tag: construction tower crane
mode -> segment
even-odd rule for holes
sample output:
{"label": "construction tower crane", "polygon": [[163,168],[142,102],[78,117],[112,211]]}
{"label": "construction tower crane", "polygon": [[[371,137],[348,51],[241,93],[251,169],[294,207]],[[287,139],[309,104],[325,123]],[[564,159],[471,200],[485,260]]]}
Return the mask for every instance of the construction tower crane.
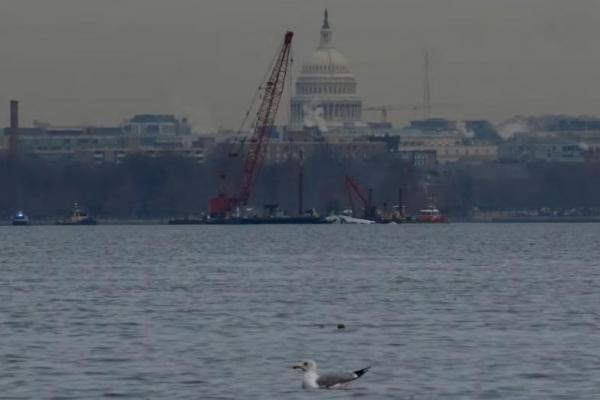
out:
{"label": "construction tower crane", "polygon": [[291,58],[291,47],[293,32],[289,31],[285,33],[283,44],[277,54],[266,83],[261,86],[261,101],[257,111],[252,134],[248,142],[242,173],[242,181],[237,197],[229,197],[222,193],[210,200],[209,208],[210,216],[223,217],[235,207],[243,207],[247,205],[259,170],[265,156],[267,145],[272,133],[278,108],[282,97]]}
{"label": "construction tower crane", "polygon": [[389,111],[417,111],[422,107],[418,105],[381,105],[379,106],[371,106],[363,108],[363,111],[379,111],[381,116],[380,123],[388,123],[388,115]]}
{"label": "construction tower crane", "polygon": [[363,111],[380,111],[380,123],[388,123],[388,115],[390,111],[413,111],[415,112],[423,110],[425,115],[427,115],[426,119],[431,118],[431,110],[434,108],[446,108],[451,106],[453,104],[445,103],[433,103],[429,102],[429,103],[422,105],[410,105],[402,104],[390,105],[370,106],[363,108]]}
{"label": "construction tower crane", "polygon": [[428,52],[425,52],[424,57],[424,67],[423,90],[423,100],[422,104],[401,104],[389,105],[371,106],[363,108],[364,111],[379,111],[381,116],[380,123],[388,123],[388,115],[389,111],[423,111],[423,119],[430,119],[432,116],[432,109],[435,108],[447,107],[451,104],[445,103],[436,102],[432,104],[429,54]]}

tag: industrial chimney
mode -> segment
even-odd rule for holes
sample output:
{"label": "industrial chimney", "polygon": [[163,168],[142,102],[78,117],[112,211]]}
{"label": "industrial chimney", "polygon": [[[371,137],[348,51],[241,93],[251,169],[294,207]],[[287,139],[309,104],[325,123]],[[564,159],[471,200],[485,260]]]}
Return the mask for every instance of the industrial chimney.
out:
{"label": "industrial chimney", "polygon": [[18,140],[19,128],[19,102],[15,100],[10,100],[10,125],[9,148],[9,153],[11,156],[15,156],[17,151]]}

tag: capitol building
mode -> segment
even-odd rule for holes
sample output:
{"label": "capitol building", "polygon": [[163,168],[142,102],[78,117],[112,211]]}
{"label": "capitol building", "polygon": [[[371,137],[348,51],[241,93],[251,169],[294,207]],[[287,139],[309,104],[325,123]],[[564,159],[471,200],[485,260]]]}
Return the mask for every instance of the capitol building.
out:
{"label": "capitol building", "polygon": [[313,54],[303,65],[300,74],[295,83],[295,94],[291,100],[290,127],[291,131],[298,131],[308,128],[317,128],[321,134],[328,133],[342,134],[349,133],[355,133],[366,126],[362,121],[362,99],[357,93],[357,82],[349,67],[347,59],[333,46],[332,30],[329,23],[327,10],[325,10],[324,19],[321,29],[319,45]]}

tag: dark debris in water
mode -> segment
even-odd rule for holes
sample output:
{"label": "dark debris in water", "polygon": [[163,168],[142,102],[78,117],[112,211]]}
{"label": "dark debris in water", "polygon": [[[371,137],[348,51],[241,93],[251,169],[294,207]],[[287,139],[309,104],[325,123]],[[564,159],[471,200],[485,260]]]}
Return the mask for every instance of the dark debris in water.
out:
{"label": "dark debris in water", "polygon": [[545,374],[532,372],[533,373],[524,373],[520,375],[521,378],[528,379],[548,379],[551,377],[550,376]]}
{"label": "dark debris in water", "polygon": [[324,324],[320,323],[322,324],[316,324],[317,327],[321,329],[332,326],[333,325],[338,330],[346,329],[346,325],[344,323],[328,324]]}

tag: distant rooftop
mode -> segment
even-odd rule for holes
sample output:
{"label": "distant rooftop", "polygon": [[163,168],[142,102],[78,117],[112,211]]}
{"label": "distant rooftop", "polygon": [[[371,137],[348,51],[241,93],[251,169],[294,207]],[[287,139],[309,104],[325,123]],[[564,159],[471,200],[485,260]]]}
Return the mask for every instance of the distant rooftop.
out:
{"label": "distant rooftop", "polygon": [[546,128],[550,131],[579,131],[596,130],[600,130],[600,120],[596,119],[567,118],[557,120],[549,121]]}
{"label": "distant rooftop", "polygon": [[168,114],[138,114],[133,117],[129,122],[136,123],[162,123],[175,122],[177,121],[174,115]]}
{"label": "distant rooftop", "polygon": [[410,121],[409,129],[415,129],[425,131],[453,131],[457,129],[456,121],[452,121],[442,118],[428,118],[430,119],[416,120]]}

